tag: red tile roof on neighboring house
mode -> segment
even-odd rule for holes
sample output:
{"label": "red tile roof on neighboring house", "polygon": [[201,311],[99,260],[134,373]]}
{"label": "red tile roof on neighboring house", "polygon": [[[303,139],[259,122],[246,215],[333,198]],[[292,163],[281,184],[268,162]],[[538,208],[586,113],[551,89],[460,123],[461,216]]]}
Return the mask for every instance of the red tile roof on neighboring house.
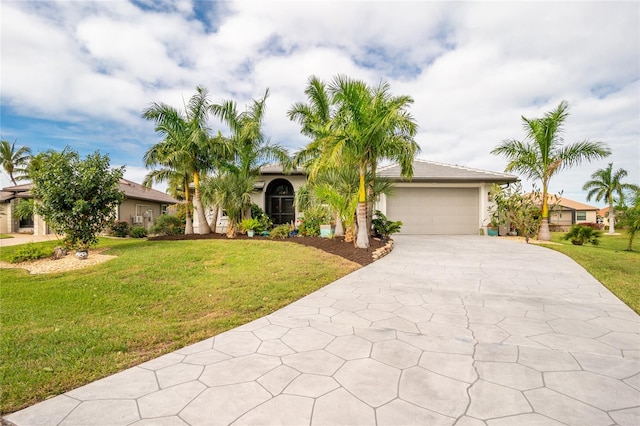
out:
{"label": "red tile roof on neighboring house", "polygon": [[608,206],[598,210],[597,215],[601,217],[608,217],[609,209],[609,207]]}
{"label": "red tile roof on neighboring house", "polygon": [[[550,206],[558,205],[564,209],[572,210],[587,211],[597,211],[599,208],[572,200],[565,197],[559,197],[559,199],[556,195],[548,194],[548,202]],[[530,193],[529,196],[533,196],[535,195]]]}

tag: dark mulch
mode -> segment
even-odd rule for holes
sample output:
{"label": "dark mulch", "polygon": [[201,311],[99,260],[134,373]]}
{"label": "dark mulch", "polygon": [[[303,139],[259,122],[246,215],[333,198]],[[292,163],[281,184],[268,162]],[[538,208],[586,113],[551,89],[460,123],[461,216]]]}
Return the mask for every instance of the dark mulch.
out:
{"label": "dark mulch", "polygon": [[[345,243],[344,238],[338,237],[333,238],[309,237],[298,237],[282,239],[270,239],[260,236],[256,236],[251,240],[262,240],[290,242],[313,247],[344,258],[364,266],[374,262],[372,255],[375,250],[385,245],[381,240],[374,238],[370,238],[370,247],[367,249],[360,249],[355,247],[353,243]],[[223,234],[212,233],[205,235],[197,235],[199,234],[150,237],[149,240],[189,240],[212,239],[229,239]],[[240,234],[234,239],[242,240],[249,239],[246,235]]]}

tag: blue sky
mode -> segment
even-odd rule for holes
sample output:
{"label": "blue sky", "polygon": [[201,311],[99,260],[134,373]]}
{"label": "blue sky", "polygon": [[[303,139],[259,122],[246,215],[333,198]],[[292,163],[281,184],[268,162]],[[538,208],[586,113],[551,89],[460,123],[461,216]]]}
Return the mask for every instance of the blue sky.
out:
{"label": "blue sky", "polygon": [[[110,155],[113,165],[126,165],[126,177],[141,182],[146,172],[142,163],[143,152],[160,139],[139,115],[150,102],[162,101],[179,107],[201,85],[207,87],[214,102],[233,98],[241,107],[270,89],[265,127],[268,137],[294,151],[308,142],[285,114],[294,102],[303,101],[306,82],[311,74],[327,80],[340,73],[375,84],[387,80],[393,93],[413,96],[411,111],[420,127],[416,140],[423,148],[419,158],[502,172],[506,161],[489,153],[503,139],[524,137],[520,116],[538,117],[567,99],[571,108],[564,139],[569,143],[585,139],[605,141],[614,152],[609,158],[563,172],[552,180],[551,190],[584,203],[582,186],[594,171],[610,162],[629,171],[628,182],[640,183],[640,2],[544,2],[238,1],[234,2],[188,1],[1,1],[1,6],[0,137],[31,147],[34,152],[70,147],[84,155],[97,149]],[[209,124],[213,131],[228,131],[213,118]],[[0,186],[10,185],[7,175],[0,174]]]}

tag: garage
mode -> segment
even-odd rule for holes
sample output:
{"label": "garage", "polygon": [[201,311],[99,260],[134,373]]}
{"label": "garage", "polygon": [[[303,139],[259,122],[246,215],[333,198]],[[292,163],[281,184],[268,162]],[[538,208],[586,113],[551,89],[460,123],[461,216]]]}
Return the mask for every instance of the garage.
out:
{"label": "garage", "polygon": [[443,187],[439,188],[419,187],[396,187],[392,196],[387,201],[387,217],[391,220],[404,222],[400,233],[404,234],[457,235],[477,235],[479,228],[479,188],[449,188]]}

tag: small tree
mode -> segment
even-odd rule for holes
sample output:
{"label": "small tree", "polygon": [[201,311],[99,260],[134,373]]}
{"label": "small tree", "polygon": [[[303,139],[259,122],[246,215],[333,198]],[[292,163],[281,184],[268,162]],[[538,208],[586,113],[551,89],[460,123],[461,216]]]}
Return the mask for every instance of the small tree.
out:
{"label": "small tree", "polygon": [[124,199],[124,194],[118,187],[124,168],[110,169],[109,157],[98,152],[89,155],[83,160],[79,157],[78,153],[66,147],[62,152],[50,151],[38,155],[29,170],[29,175],[33,181],[33,194],[35,201],[35,212],[43,217],[55,232],[64,234],[65,246],[79,250],[85,250],[97,242],[97,234],[113,224],[116,214],[116,208]]}
{"label": "small tree", "polygon": [[525,237],[526,242],[537,233],[541,222],[541,212],[538,206],[535,193],[531,196],[527,195],[523,193],[521,183],[517,182],[516,184],[503,189],[495,183],[490,190],[495,203],[491,213],[501,225],[507,223],[517,230],[518,234]]}
{"label": "small tree", "polygon": [[618,207],[620,218],[620,222],[623,226],[628,237],[628,245],[626,249],[628,251],[633,251],[633,243],[635,238],[640,232],[640,189],[635,188],[630,198],[631,202],[629,206],[622,204]]}

